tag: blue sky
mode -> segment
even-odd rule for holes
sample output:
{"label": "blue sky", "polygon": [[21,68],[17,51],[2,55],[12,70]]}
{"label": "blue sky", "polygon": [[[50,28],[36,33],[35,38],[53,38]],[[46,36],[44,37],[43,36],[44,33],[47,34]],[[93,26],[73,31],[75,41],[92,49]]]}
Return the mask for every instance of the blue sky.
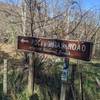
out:
{"label": "blue sky", "polygon": [[[93,6],[100,7],[100,0],[79,0],[81,4],[82,8],[87,9],[93,7]],[[0,0],[0,1],[13,1],[16,2],[17,0]],[[78,0],[77,0],[78,1]]]}
{"label": "blue sky", "polygon": [[79,0],[83,2],[81,2],[82,8],[83,8],[87,9],[93,7],[93,6],[100,7],[100,0]]}
{"label": "blue sky", "polygon": [[9,2],[9,1],[13,3],[19,3],[17,2],[21,0],[0,0],[2,2]]}

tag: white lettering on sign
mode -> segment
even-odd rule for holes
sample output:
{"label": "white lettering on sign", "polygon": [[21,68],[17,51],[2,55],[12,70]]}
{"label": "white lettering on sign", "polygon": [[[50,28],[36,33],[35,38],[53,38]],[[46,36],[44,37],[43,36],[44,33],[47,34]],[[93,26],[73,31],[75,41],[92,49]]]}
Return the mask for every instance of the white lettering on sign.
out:
{"label": "white lettering on sign", "polygon": [[49,48],[54,47],[54,43],[53,42],[49,42],[51,43],[48,43],[48,46]]}
{"label": "white lettering on sign", "polygon": [[[63,50],[64,49],[68,50],[77,51],[85,52],[86,50],[87,49],[85,44],[71,43],[71,42],[67,44],[65,43],[60,42],[58,41],[59,42],[55,41],[56,42],[52,41],[41,41],[41,39],[39,40],[34,40],[33,42],[33,46],[37,47],[46,48],[59,49]],[[23,40],[20,41],[23,42],[27,42],[29,41]]]}
{"label": "white lettering on sign", "polygon": [[71,50],[77,50],[77,46],[74,42],[74,44],[70,43],[68,45],[68,49]]}
{"label": "white lettering on sign", "polygon": [[85,52],[86,50],[86,46],[84,45],[82,45],[82,51]]}
{"label": "white lettering on sign", "polygon": [[29,41],[25,39],[21,39],[21,42],[24,43],[29,43]]}
{"label": "white lettering on sign", "polygon": [[68,43],[68,45],[64,44],[63,43],[63,48],[64,48],[75,51],[80,51],[85,52],[86,50],[86,46],[83,44],[84,45],[72,43]]}
{"label": "white lettering on sign", "polygon": [[80,51],[81,48],[79,44],[77,47],[77,51]]}
{"label": "white lettering on sign", "polygon": [[43,42],[42,46],[45,48],[47,47],[47,43]]}

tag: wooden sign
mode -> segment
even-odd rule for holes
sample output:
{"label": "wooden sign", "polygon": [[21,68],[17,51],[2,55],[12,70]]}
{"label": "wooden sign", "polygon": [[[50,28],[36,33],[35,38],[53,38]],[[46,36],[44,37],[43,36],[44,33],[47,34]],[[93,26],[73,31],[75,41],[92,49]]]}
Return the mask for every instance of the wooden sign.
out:
{"label": "wooden sign", "polygon": [[68,57],[82,60],[89,61],[91,59],[92,51],[93,44],[92,42],[76,41],[69,41],[65,40],[53,39],[42,38],[30,37],[18,36],[18,42],[17,49],[22,51],[33,52],[35,51],[36,52],[49,54],[54,55],[61,57]]}

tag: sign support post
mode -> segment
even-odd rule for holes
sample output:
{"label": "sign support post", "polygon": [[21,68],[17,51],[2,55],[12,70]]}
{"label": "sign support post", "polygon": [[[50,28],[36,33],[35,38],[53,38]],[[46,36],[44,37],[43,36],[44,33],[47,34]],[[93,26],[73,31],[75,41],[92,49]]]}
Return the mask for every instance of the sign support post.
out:
{"label": "sign support post", "polygon": [[66,85],[62,83],[61,87],[61,91],[60,100],[65,100],[66,94],[65,96],[66,90]]}
{"label": "sign support post", "polygon": [[66,92],[67,86],[66,87],[68,78],[68,72],[69,62],[69,58],[68,57],[64,59],[64,65],[62,74],[61,78],[62,82],[61,89],[60,100],[65,100],[66,96]]}
{"label": "sign support post", "polygon": [[29,70],[28,83],[28,92],[31,97],[33,94],[33,57],[32,53],[29,53]]}
{"label": "sign support post", "polygon": [[81,100],[84,100],[83,89],[83,75],[81,70],[80,75],[80,80],[81,84],[80,82],[81,86]]}
{"label": "sign support post", "polygon": [[3,100],[6,98],[7,92],[7,59],[4,59],[4,63],[3,76]]}

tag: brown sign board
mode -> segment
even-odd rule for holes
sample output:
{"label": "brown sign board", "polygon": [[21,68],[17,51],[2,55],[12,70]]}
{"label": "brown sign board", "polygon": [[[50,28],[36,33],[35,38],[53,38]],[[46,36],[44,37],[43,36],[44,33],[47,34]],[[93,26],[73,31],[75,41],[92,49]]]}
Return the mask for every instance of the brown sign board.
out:
{"label": "brown sign board", "polygon": [[82,60],[89,61],[90,61],[92,53],[92,51],[93,43],[91,42],[77,41],[69,40],[71,41],[63,40],[56,39],[40,38],[32,37],[18,36],[18,40],[17,49],[22,51],[31,52],[35,52],[33,51],[40,53],[44,53],[52,55],[55,55],[61,57],[68,57]]}

